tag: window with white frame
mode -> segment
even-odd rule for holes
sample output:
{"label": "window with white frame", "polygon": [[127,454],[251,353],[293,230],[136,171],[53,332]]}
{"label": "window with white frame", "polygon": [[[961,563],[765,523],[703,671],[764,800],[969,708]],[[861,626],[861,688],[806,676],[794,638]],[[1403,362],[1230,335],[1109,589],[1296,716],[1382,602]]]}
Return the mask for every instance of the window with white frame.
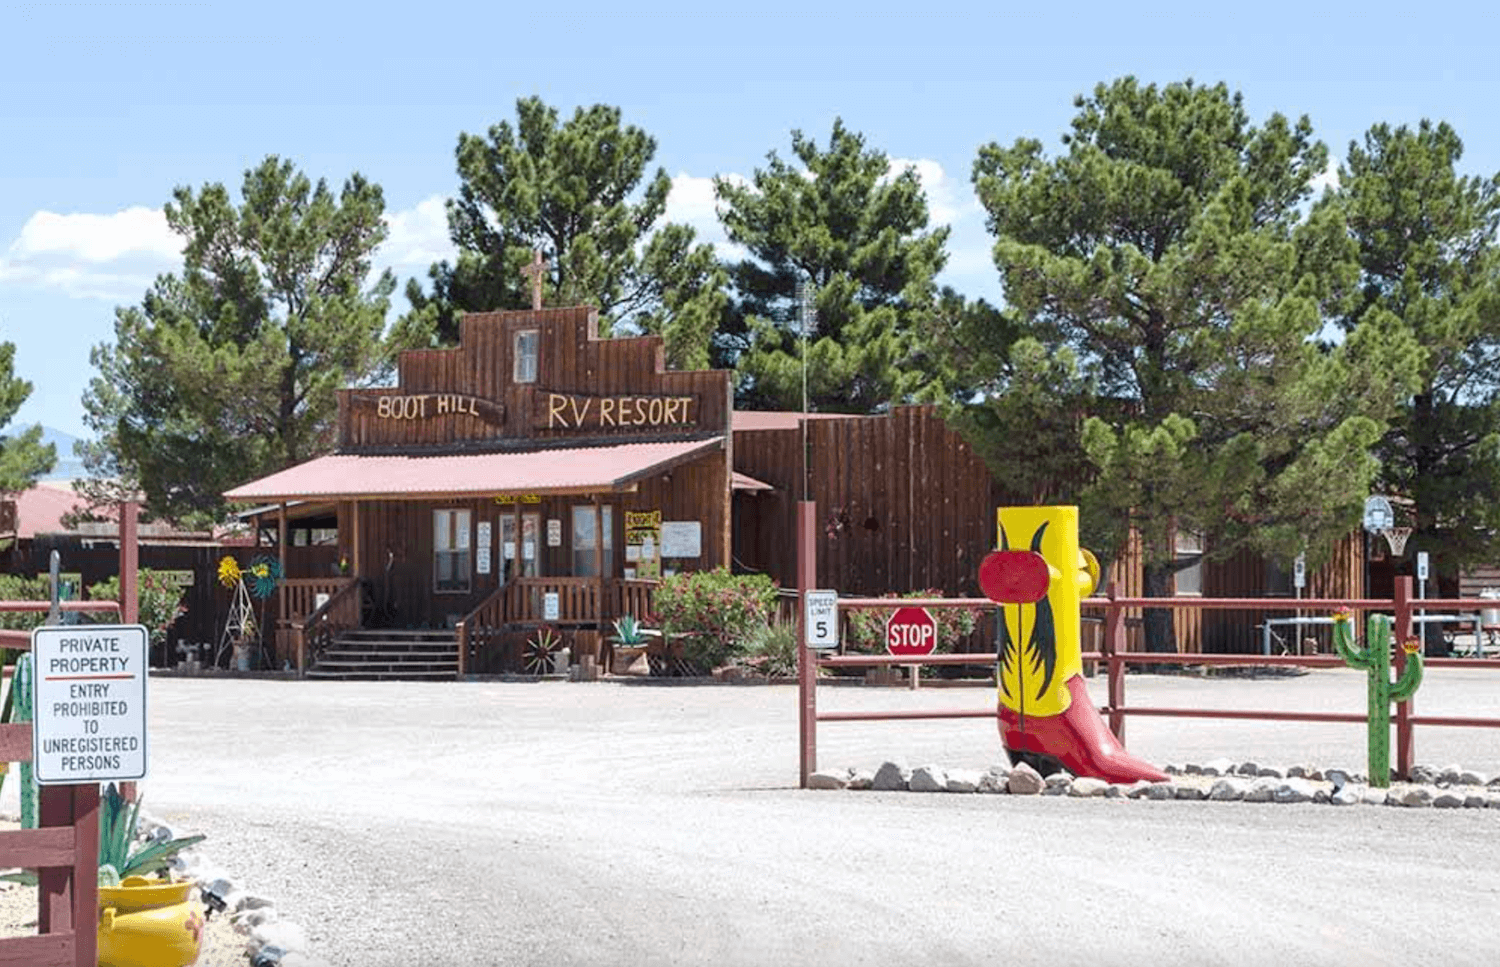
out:
{"label": "window with white frame", "polygon": [[1175,563],[1181,568],[1175,572],[1175,594],[1180,595],[1202,595],[1202,564],[1203,548],[1201,535],[1179,530],[1175,537]]}
{"label": "window with white frame", "polygon": [[[594,505],[574,505],[572,509],[572,575],[576,577],[593,577],[599,575],[595,558],[596,543]],[[603,566],[605,575],[613,575],[612,520],[612,507],[604,504],[600,509],[603,534]]]}
{"label": "window with white frame", "polygon": [[434,510],[434,589],[439,592],[466,592],[470,590],[471,570],[471,515],[469,510],[449,509]]}
{"label": "window with white frame", "polygon": [[514,355],[513,378],[516,383],[535,383],[538,378],[539,330],[523,330],[515,333],[514,340]]}

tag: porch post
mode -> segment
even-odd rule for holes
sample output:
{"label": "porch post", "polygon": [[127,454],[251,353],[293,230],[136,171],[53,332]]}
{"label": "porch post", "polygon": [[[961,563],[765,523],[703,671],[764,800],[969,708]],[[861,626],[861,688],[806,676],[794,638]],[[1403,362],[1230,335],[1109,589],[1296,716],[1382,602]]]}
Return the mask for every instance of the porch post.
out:
{"label": "porch post", "polygon": [[136,624],[139,619],[138,580],[138,504],[132,500],[120,502],[118,510],[120,617],[123,624]]}
{"label": "porch post", "polygon": [[604,548],[603,548],[605,537],[602,524],[602,506],[600,494],[595,493],[593,499],[595,542],[595,566],[598,583],[597,611],[600,632],[602,635],[609,610],[605,601]]}
{"label": "porch post", "polygon": [[[278,519],[278,557],[281,574],[281,579],[278,583],[278,613],[276,629],[272,636],[273,648],[279,645],[279,630],[283,622],[287,620],[287,604],[286,581],[288,577],[287,568],[287,502],[281,501]],[[297,667],[299,674],[304,671],[302,654],[300,647],[297,659]]]}

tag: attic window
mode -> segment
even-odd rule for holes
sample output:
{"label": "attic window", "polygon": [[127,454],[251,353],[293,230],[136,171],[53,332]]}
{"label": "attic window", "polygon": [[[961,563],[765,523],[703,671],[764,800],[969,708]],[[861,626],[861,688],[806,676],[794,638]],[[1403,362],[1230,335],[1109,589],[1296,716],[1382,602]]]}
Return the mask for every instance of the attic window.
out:
{"label": "attic window", "polygon": [[515,333],[514,344],[514,353],[513,378],[515,383],[536,383],[538,376],[538,362],[539,330],[523,330]]}

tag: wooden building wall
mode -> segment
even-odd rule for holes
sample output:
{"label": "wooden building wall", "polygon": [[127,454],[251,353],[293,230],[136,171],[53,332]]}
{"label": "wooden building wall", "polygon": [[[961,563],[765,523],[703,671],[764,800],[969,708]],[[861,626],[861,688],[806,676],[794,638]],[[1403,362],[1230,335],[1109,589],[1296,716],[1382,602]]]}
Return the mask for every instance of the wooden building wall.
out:
{"label": "wooden building wall", "polygon": [[[723,370],[667,371],[660,336],[600,340],[597,335],[597,313],[589,307],[465,314],[459,347],[412,351],[400,355],[398,387],[340,390],[340,448],[346,452],[533,448],[542,443],[687,438],[727,432],[732,405],[730,374]],[[690,400],[687,420],[609,426],[592,425],[584,429],[546,427],[548,391],[596,398],[626,396],[686,398]],[[537,380],[531,384],[513,381],[515,333],[533,329],[539,332]],[[394,418],[379,415],[380,397],[427,397],[420,417]],[[459,404],[479,411],[438,413],[440,397],[454,395],[475,398]]]}

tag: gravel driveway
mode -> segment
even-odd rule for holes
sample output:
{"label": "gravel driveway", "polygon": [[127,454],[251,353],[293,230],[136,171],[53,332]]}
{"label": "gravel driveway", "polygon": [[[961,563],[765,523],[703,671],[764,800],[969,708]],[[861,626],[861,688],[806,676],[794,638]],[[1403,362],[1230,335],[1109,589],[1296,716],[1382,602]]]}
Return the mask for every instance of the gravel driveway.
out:
{"label": "gravel driveway", "polygon": [[[835,965],[856,964],[1153,965],[1494,964],[1500,936],[1500,810],[1452,810],[798,791],[795,688],[547,683],[384,684],[154,678],[151,684],[152,773],[144,788],[148,811],[210,836],[205,852],[310,930],[314,951],[337,965]],[[1141,719],[1129,722],[1130,749],[1156,762],[1232,759],[1363,767],[1364,727]],[[1000,756],[992,720],[823,724],[820,765],[873,767],[888,758],[982,769]],[[1129,676],[1130,702],[1168,706],[1196,701],[1246,708],[1364,709],[1364,675],[1334,669],[1287,680]],[[994,693],[980,688],[880,689],[823,687],[823,708],[989,708]],[[1500,673],[1432,671],[1417,698],[1424,712],[1500,716]],[[1417,761],[1500,773],[1500,730],[1419,729]]]}

